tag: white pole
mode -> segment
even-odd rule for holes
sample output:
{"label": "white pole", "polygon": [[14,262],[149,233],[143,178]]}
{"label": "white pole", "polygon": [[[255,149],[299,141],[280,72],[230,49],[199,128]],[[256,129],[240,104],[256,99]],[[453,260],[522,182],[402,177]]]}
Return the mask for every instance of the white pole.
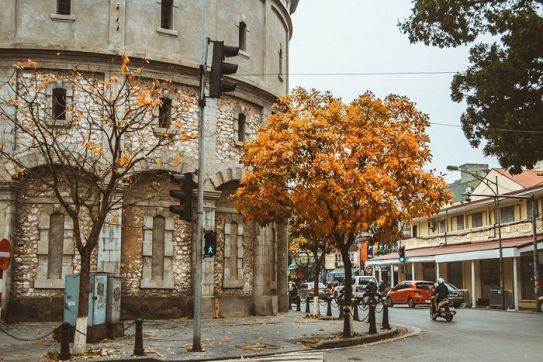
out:
{"label": "white pole", "polygon": [[379,283],[382,279],[382,273],[381,266],[379,266],[378,274],[379,278]]}
{"label": "white pole", "polygon": [[205,86],[205,77],[207,54],[206,21],[206,0],[200,0],[201,16],[201,20],[200,39],[201,43],[200,74],[200,90],[199,103],[200,107],[199,124],[199,148],[198,171],[197,210],[197,224],[194,232],[195,252],[194,296],[193,309],[193,343],[192,352],[202,352],[201,341],[201,311],[202,283],[202,250],[203,228],[203,220],[204,206],[203,208],[204,195],[203,188],[205,175],[204,166],[205,162],[204,153],[205,148],[204,144]]}
{"label": "white pole", "polygon": [[471,290],[472,308],[475,308],[476,306],[476,287],[475,282],[476,284],[475,271],[475,260],[472,260],[471,263]]}
{"label": "white pole", "polygon": [[436,261],[436,282],[440,277],[440,271],[439,262]]}
{"label": "white pole", "polygon": [[414,281],[415,279],[415,264],[413,263],[411,263],[411,270],[412,276],[411,280]]}
{"label": "white pole", "polygon": [[513,257],[513,278],[514,298],[514,308],[515,310],[519,310],[519,294],[518,285],[517,266],[517,257]]}
{"label": "white pole", "polygon": [[393,287],[395,283],[394,278],[394,266],[392,263],[390,266],[390,285],[391,289]]}

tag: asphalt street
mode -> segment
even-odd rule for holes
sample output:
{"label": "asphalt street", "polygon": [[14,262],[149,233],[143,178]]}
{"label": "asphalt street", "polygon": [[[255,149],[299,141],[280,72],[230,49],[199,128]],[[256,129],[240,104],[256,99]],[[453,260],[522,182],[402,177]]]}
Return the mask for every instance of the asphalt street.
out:
{"label": "asphalt street", "polygon": [[391,323],[415,326],[421,329],[421,334],[389,343],[324,352],[325,361],[391,361],[395,360],[432,361],[539,361],[543,360],[543,314],[488,310],[466,309],[460,308],[453,322],[449,323],[443,320],[431,321],[428,307],[420,306],[413,309],[400,306],[396,306],[388,310]]}

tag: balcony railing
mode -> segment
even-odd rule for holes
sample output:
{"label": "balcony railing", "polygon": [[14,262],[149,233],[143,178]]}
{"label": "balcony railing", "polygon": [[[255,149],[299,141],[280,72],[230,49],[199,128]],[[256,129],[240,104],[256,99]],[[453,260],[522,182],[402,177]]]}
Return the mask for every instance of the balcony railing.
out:
{"label": "balcony railing", "polygon": [[[416,248],[421,247],[436,246],[444,244],[451,244],[464,243],[479,242],[491,240],[497,240],[498,236],[498,229],[493,225],[486,225],[481,227],[447,232],[447,234],[438,234],[427,236],[419,236],[415,238],[404,239],[404,241],[409,248]],[[502,240],[505,239],[532,235],[532,225],[531,220],[522,220],[501,225]],[[543,223],[541,219],[536,219],[536,228],[540,233],[543,227]]]}

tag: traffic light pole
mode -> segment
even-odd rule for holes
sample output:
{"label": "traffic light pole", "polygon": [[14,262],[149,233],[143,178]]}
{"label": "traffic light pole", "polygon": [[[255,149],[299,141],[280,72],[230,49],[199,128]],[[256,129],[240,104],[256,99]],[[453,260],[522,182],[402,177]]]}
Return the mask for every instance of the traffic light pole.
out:
{"label": "traffic light pole", "polygon": [[202,288],[202,251],[203,229],[204,199],[204,180],[205,176],[204,171],[204,139],[204,115],[206,102],[205,101],[205,83],[208,41],[206,35],[206,0],[200,0],[201,10],[201,53],[200,78],[200,84],[199,105],[200,109],[199,124],[199,146],[198,169],[197,210],[197,224],[194,239],[195,261],[194,280],[193,317],[193,341],[192,352],[202,352],[201,339],[201,310]]}

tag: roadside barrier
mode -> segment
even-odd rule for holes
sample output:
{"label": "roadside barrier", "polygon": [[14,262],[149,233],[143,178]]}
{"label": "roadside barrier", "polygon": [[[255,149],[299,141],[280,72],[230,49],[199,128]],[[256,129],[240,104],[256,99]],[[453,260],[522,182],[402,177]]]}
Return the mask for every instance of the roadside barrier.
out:
{"label": "roadside barrier", "polygon": [[353,302],[353,310],[354,308],[353,319],[356,321],[360,321],[359,315],[359,311],[358,309],[359,303],[357,299],[354,299]]}
{"label": "roadside barrier", "polygon": [[27,342],[32,341],[36,341],[47,338],[48,337],[54,334],[58,327],[57,327],[50,332],[46,334],[36,337],[27,338],[25,337],[19,337],[13,334],[5,329],[1,326],[0,327],[0,331],[9,337],[21,341],[25,341]]}
{"label": "roadside barrier", "polygon": [[144,356],[145,354],[143,346],[143,335],[142,330],[143,320],[141,319],[136,319],[135,324],[136,324],[135,337],[135,342],[133,355],[136,356]]}
{"label": "roadside barrier", "polygon": [[389,322],[388,311],[388,304],[386,300],[382,300],[382,306],[383,304],[382,311],[382,329],[391,329]]}
{"label": "roadside barrier", "polygon": [[63,322],[61,325],[61,341],[59,359],[60,360],[62,361],[71,359],[70,347],[69,346],[71,331],[72,327],[71,326],[68,322]]}
{"label": "roadside barrier", "polygon": [[376,322],[375,314],[376,308],[375,302],[372,297],[369,301],[369,310],[368,314],[369,328],[369,334],[375,334],[377,333]]}
{"label": "roadside barrier", "polygon": [[306,296],[305,305],[305,313],[310,313],[310,297],[308,296]]}

